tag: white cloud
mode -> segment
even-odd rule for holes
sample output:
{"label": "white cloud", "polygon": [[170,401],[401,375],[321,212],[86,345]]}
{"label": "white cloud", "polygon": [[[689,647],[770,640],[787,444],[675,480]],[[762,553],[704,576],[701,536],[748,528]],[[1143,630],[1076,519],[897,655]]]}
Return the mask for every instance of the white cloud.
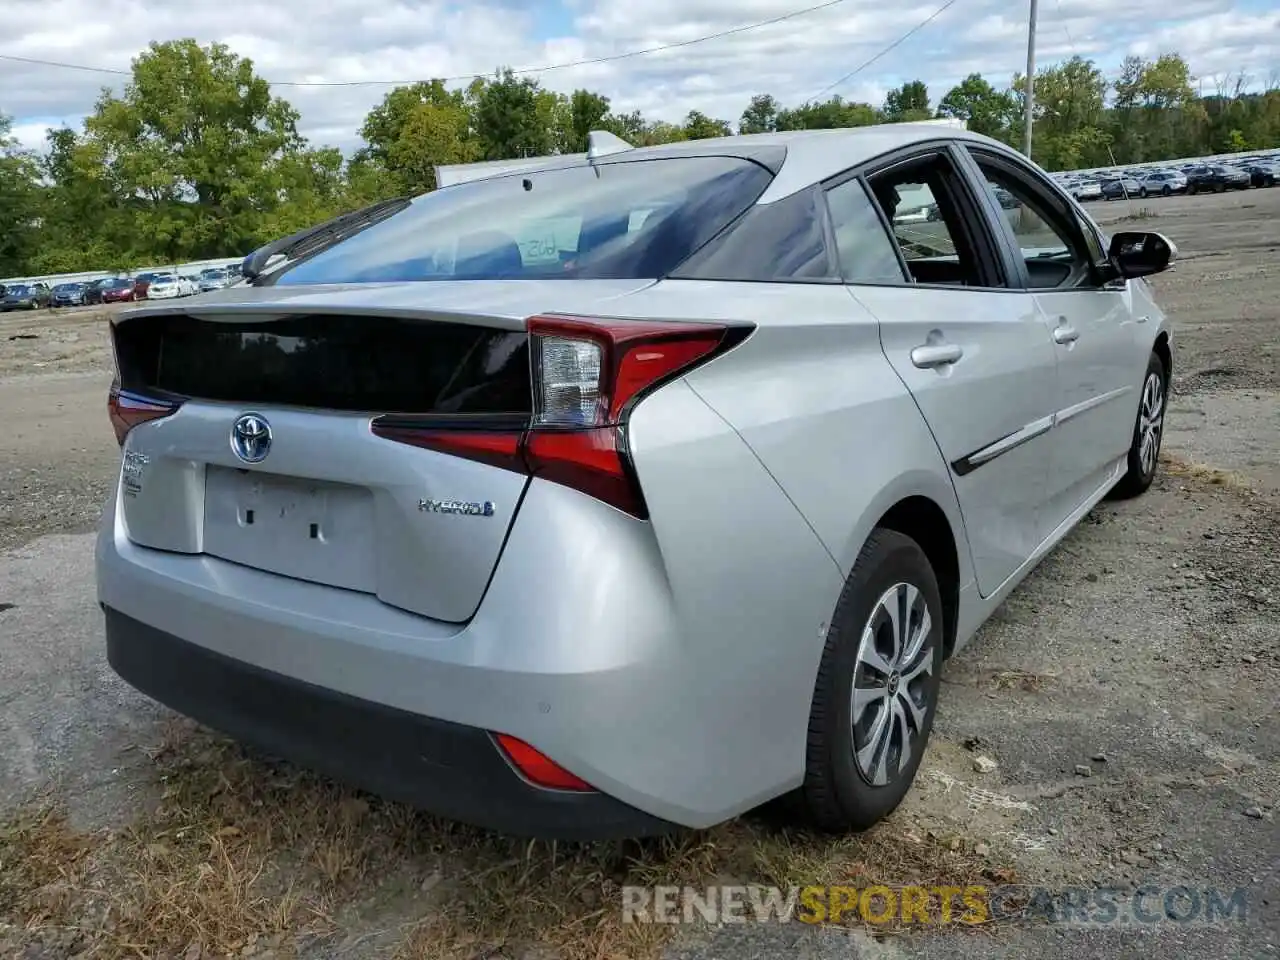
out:
{"label": "white cloud", "polygon": [[[297,0],[185,0],[7,0],[0,53],[122,70],[149,40],[193,36],[202,43],[218,39],[249,58],[267,79],[314,81],[406,80],[486,72],[500,65],[523,67],[604,56],[691,39],[793,11],[807,0],[563,0],[534,4],[512,0],[401,0],[378,4],[349,0],[315,4]],[[652,118],[677,121],[692,108],[735,122],[752,94],[769,91],[786,104],[802,103],[871,57],[937,9],[942,0],[909,0],[900,6],[869,0],[848,0],[840,5],[745,33],[650,55],[548,72],[540,78],[550,88],[566,91],[582,86],[607,94],[619,110],[639,109]],[[1241,72],[1261,83],[1280,59],[1280,16],[1267,0],[1127,0],[1059,0],[1042,4],[1037,57],[1042,65],[1075,53],[1094,58],[1112,76],[1126,52],[1151,56],[1174,49],[1187,57],[1197,76],[1214,79]],[[1025,4],[999,0],[959,0],[949,10],[868,69],[830,92],[878,103],[889,88],[914,77],[927,81],[936,101],[954,81],[975,70],[1000,85],[1025,67]],[[80,124],[104,85],[120,86],[124,77],[0,61],[0,110],[15,117],[15,133],[25,144],[40,146],[48,124]],[[353,148],[363,116],[391,87],[390,86],[276,87],[301,111],[304,132],[315,141]]]}

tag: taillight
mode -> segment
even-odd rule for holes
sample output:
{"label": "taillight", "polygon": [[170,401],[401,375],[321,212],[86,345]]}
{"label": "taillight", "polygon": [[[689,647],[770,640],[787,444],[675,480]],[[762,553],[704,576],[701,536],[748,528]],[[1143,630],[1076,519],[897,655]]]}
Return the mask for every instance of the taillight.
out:
{"label": "taillight", "polygon": [[139,424],[171,415],[178,409],[179,403],[144,397],[122,390],[118,380],[112,380],[108,398],[108,412],[118,442],[122,447],[129,431]]}
{"label": "taillight", "polygon": [[[740,340],[724,324],[607,320],[550,315],[529,318],[533,413],[525,425],[475,429],[437,419],[429,427],[404,419],[385,417],[372,422],[375,435],[523,472],[580,490],[640,519],[648,514],[631,468],[623,429],[629,413],[641,397]],[[749,328],[732,328],[736,335]]]}
{"label": "taillight", "polygon": [[496,734],[495,738],[499,746],[508,759],[523,777],[535,785],[543,788],[584,792],[594,790],[589,784],[556,764],[542,753],[523,741],[505,734]]}

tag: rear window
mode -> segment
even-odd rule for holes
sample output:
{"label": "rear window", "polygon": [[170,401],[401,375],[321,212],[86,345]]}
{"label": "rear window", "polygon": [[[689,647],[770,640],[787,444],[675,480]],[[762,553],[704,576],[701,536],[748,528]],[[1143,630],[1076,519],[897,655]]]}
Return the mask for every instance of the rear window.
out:
{"label": "rear window", "polygon": [[754,203],[773,178],[768,169],[748,160],[724,157],[673,157],[649,160],[613,162],[510,175],[448,187],[418,198],[405,210],[274,276],[281,285],[433,280],[584,278],[621,279],[660,277],[668,273]]}

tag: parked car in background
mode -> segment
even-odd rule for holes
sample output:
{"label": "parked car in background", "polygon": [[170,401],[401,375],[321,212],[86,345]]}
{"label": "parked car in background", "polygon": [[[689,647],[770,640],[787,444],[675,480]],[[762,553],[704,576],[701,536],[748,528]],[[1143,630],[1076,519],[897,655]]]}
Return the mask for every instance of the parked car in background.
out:
{"label": "parked car in background", "polygon": [[200,292],[206,292],[224,288],[231,284],[232,278],[226,269],[211,268],[201,271],[198,287]]}
{"label": "parked car in background", "polygon": [[1087,178],[1075,180],[1067,189],[1069,194],[1078,201],[1085,202],[1103,199],[1102,189],[1099,181]]}
{"label": "parked car in background", "polygon": [[176,274],[166,273],[151,274],[146,293],[146,299],[174,299],[184,296],[184,284]]}
{"label": "parked car in background", "polygon": [[1121,176],[1103,180],[1101,184],[1102,199],[1110,201],[1141,196],[1142,187],[1140,183],[1131,177]]}
{"label": "parked car in background", "polygon": [[199,280],[199,275],[181,274],[178,278],[181,292],[179,296],[191,296],[200,293]]}
{"label": "parked car in background", "polygon": [[1193,167],[1187,174],[1187,192],[1192,195],[1201,192],[1222,192],[1228,189],[1248,189],[1251,185],[1251,177],[1247,172],[1222,164],[1206,164]]}
{"label": "parked car in background", "polygon": [[1274,187],[1280,178],[1280,166],[1261,162],[1255,162],[1241,165],[1239,169],[1249,174],[1252,187]]}
{"label": "parked car in background", "polygon": [[125,278],[116,277],[102,281],[100,289],[101,302],[105,303],[128,302],[135,300],[135,281]]}
{"label": "parked car in background", "polygon": [[13,284],[6,286],[3,297],[0,301],[0,312],[6,312],[14,310],[31,310],[50,307],[52,298],[52,292],[46,284],[37,282],[30,284]]}
{"label": "parked car in background", "polygon": [[[1174,355],[1169,326],[1144,278],[1168,268],[1176,249],[1160,234],[1117,229],[1109,238],[1033,164],[1005,144],[961,130],[897,124],[626,149],[603,158],[465,182],[413,199],[388,200],[266,246],[247,259],[249,281],[184,310],[152,306],[116,313],[110,328],[117,368],[108,406],[123,458],[102,518],[94,561],[109,664],[126,682],[184,714],[287,759],[446,817],[509,833],[577,840],[709,827],[786,793],[823,830],[867,829],[899,806],[925,755],[947,664],[1040,561],[1106,496],[1139,496],[1156,478]],[[1034,747],[1068,766],[1080,747],[1052,737]],[[996,189],[1019,200],[1016,230]],[[901,203],[925,217],[903,222]]]}
{"label": "parked car in background", "polygon": [[1140,181],[1140,196],[1156,195],[1167,196],[1177,193],[1184,193],[1187,189],[1187,177],[1179,171],[1171,171],[1161,170],[1147,173]]}
{"label": "parked car in background", "polygon": [[87,305],[94,305],[102,303],[101,290],[101,285],[106,281],[103,279],[97,279],[88,282],[84,285],[83,298],[83,302]]}
{"label": "parked car in background", "polygon": [[151,281],[156,275],[154,272],[146,272],[136,275],[133,279],[134,300],[142,300],[148,297],[149,286]]}
{"label": "parked car in background", "polygon": [[67,307],[85,305],[85,298],[86,284],[81,282],[73,282],[56,285],[53,289],[52,307]]}

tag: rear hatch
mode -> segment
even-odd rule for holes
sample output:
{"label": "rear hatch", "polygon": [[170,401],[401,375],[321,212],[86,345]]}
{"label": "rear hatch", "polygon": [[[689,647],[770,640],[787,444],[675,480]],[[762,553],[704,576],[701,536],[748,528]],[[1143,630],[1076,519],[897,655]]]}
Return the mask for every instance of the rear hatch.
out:
{"label": "rear hatch", "polygon": [[[312,289],[299,298],[276,288],[274,304],[252,302],[271,296],[269,289],[253,290],[244,302],[210,308],[150,307],[128,314],[112,326],[120,389],[134,396],[181,404],[174,414],[136,425],[126,437],[121,501],[124,527],[131,541],[156,550],[213,556],[278,575],[376,595],[388,604],[438,620],[461,622],[473,615],[489,582],[528,479],[520,472],[375,436],[370,425],[381,415],[428,426],[505,427],[527,423],[531,409],[529,347],[522,317],[537,311],[517,303],[510,284],[486,298],[468,283],[471,305],[488,302],[489,313],[407,310],[378,304],[378,288],[366,285],[363,294],[333,298]],[[571,285],[584,302],[624,294],[646,283],[602,281]],[[236,425],[248,414],[257,417],[236,441]],[[462,284],[451,283],[441,301],[463,294]],[[529,284],[524,292],[537,297],[541,284]],[[263,453],[261,424],[271,433]],[[405,293],[381,288],[394,301]]]}

